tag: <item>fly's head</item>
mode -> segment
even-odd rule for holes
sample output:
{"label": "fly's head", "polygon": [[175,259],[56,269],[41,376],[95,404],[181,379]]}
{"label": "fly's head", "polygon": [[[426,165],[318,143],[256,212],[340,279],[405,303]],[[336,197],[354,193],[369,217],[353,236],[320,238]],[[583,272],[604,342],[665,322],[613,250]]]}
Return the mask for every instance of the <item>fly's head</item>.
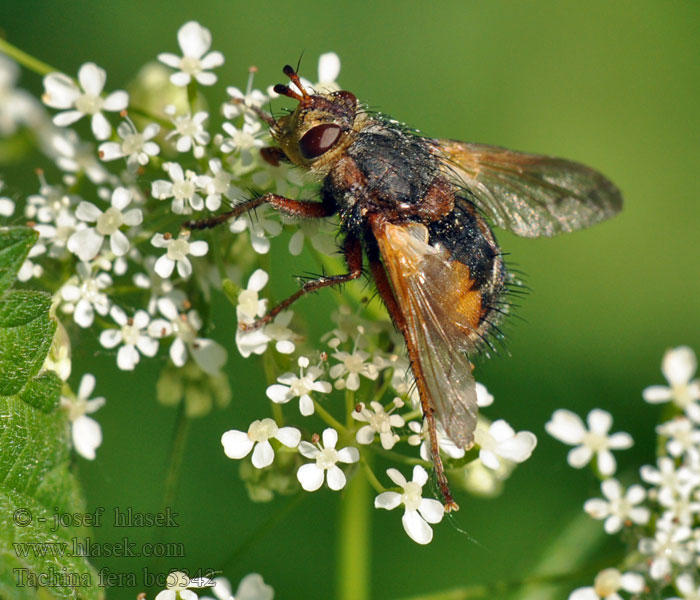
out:
{"label": "fly's head", "polygon": [[299,92],[283,84],[277,84],[274,89],[278,94],[293,98],[299,102],[295,111],[276,120],[271,119],[271,135],[291,162],[321,175],[327,174],[361,129],[365,114],[360,110],[356,97],[349,91],[340,91],[329,93],[310,93],[305,90],[297,74],[291,66],[285,66],[283,71],[295,85]]}

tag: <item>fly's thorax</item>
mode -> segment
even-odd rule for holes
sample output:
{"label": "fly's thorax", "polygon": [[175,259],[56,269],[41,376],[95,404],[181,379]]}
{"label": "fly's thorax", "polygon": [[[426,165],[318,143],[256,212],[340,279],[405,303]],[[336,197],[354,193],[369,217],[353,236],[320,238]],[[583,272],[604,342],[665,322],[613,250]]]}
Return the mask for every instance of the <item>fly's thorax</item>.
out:
{"label": "fly's thorax", "polygon": [[360,107],[354,95],[346,90],[331,93],[307,95],[302,99],[294,112],[279,118],[271,129],[272,136],[292,163],[302,167],[319,176],[325,176],[367,125],[367,117]]}

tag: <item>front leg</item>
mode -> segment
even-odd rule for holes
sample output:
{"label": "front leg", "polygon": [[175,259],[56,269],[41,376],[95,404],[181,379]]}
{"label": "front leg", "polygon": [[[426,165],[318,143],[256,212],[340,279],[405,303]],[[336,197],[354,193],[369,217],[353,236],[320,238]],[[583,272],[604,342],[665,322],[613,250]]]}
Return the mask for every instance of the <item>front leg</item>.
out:
{"label": "front leg", "polygon": [[291,199],[275,194],[269,193],[243,202],[227,212],[203,219],[187,221],[183,224],[183,228],[190,230],[199,230],[213,228],[225,222],[238,217],[264,204],[268,204],[280,211],[291,216],[312,219],[319,219],[331,216],[335,213],[335,208],[324,203]]}
{"label": "front leg", "polygon": [[362,273],[362,247],[359,239],[352,234],[348,234],[343,245],[344,256],[348,267],[348,272],[340,275],[325,276],[305,282],[298,291],[276,306],[264,316],[250,324],[240,323],[239,328],[243,331],[250,331],[258,328],[270,322],[280,313],[305,294],[313,292],[324,287],[342,284],[360,277]]}

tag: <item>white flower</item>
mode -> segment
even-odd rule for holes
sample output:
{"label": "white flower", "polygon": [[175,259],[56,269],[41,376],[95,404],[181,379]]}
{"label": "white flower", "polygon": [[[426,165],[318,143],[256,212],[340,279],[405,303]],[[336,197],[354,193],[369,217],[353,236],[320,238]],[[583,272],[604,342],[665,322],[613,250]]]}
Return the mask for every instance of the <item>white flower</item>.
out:
{"label": "white flower", "polygon": [[195,21],[190,21],[180,28],[177,35],[180,48],[183,53],[182,57],[169,53],[162,53],[158,55],[158,60],[171,67],[180,70],[170,76],[170,80],[173,85],[181,87],[188,85],[193,77],[200,85],[211,86],[217,81],[216,75],[207,70],[220,66],[224,63],[224,56],[218,51],[207,53],[211,45],[212,40],[210,31]]}
{"label": "white flower", "polygon": [[632,485],[624,495],[623,489],[616,479],[610,478],[602,482],[601,489],[607,500],[597,498],[588,500],[584,505],[584,510],[595,519],[605,519],[604,528],[608,534],[613,534],[621,530],[627,520],[642,525],[647,523],[650,516],[649,508],[636,506],[645,500],[647,494],[641,485]]}
{"label": "white flower", "polygon": [[360,375],[372,380],[376,380],[379,374],[379,370],[376,364],[371,361],[371,354],[357,348],[361,336],[358,336],[352,353],[344,351],[337,351],[331,355],[339,362],[331,367],[329,371],[330,377],[336,380],[335,385],[336,389],[348,389],[352,391],[359,389],[360,383]]}
{"label": "white flower", "polygon": [[325,475],[329,489],[336,491],[342,489],[346,483],[345,473],[336,465],[337,462],[352,463],[359,461],[359,453],[356,447],[347,447],[340,450],[335,449],[338,439],[338,434],[333,428],[326,428],[322,435],[323,446],[319,442],[315,445],[304,441],[300,442],[298,449],[304,457],[315,460],[315,462],[303,465],[297,470],[297,478],[305,491],[314,491],[319,489],[323,483]]}
{"label": "white flower", "polygon": [[119,112],[127,107],[128,101],[128,93],[122,90],[115,91],[103,99],[101,95],[106,79],[106,72],[95,64],[90,62],[82,65],[79,70],[78,77],[80,88],[67,76],[61,73],[50,73],[44,79],[45,92],[42,98],[45,104],[53,108],[62,109],[72,109],[57,114],[52,118],[55,125],[65,127],[77,121],[85,115],[91,115],[91,125],[93,133],[97,139],[102,140],[106,139],[111,135],[112,127],[102,113],[102,110]]}
{"label": "white flower", "polygon": [[120,329],[106,329],[100,334],[99,341],[103,347],[110,349],[122,344],[117,353],[117,364],[120,370],[133,370],[140,359],[140,353],[151,358],[157,353],[159,343],[146,333],[150,319],[148,313],[142,310],[136,311],[133,318],[128,318],[121,308],[113,306],[110,313],[115,322],[119,325]]}
{"label": "white flower", "polygon": [[397,405],[393,405],[389,412],[386,412],[383,406],[378,401],[372,401],[368,409],[364,403],[359,403],[351,414],[352,418],[358,421],[369,423],[356,431],[356,441],[361,444],[370,444],[374,441],[375,433],[379,435],[381,444],[383,448],[389,450],[400,440],[399,436],[394,432],[392,428],[403,427],[405,423],[404,418],[396,414],[391,414]]}
{"label": "white flower", "polygon": [[493,395],[489,393],[485,385],[484,385],[476,381],[476,393],[477,405],[479,408],[483,408],[492,405],[494,401]]}
{"label": "white flower", "polygon": [[658,503],[664,509],[659,520],[657,522],[657,528],[662,521],[666,521],[668,527],[678,524],[688,526],[692,526],[696,515],[700,515],[700,501],[693,500],[694,495],[700,500],[700,496],[697,495],[696,488],[697,477],[693,482],[674,490],[667,488],[659,491],[658,498]]}
{"label": "white flower", "polygon": [[375,507],[390,510],[404,504],[405,510],[402,520],[404,529],[410,538],[420,544],[427,544],[432,540],[433,532],[429,524],[436,524],[442,520],[444,513],[444,506],[438,501],[434,499],[427,499],[422,497],[422,489],[428,479],[427,471],[421,466],[416,465],[413,470],[413,481],[407,482],[404,476],[397,470],[392,468],[387,470],[387,474],[392,481],[403,489],[402,493],[390,491],[378,495],[375,499]]}
{"label": "white flower", "polygon": [[308,416],[314,413],[314,405],[310,392],[331,393],[332,387],[329,382],[315,380],[323,374],[323,369],[317,366],[309,366],[309,359],[303,356],[298,359],[299,376],[289,372],[281,375],[277,378],[278,384],[274,384],[268,387],[266,393],[267,397],[275,403],[282,404],[289,402],[293,398],[299,397],[299,408],[302,415]]}
{"label": "white flower", "polygon": [[189,351],[197,364],[207,373],[211,375],[217,375],[227,360],[226,350],[214,340],[197,337],[197,332],[202,326],[201,320],[196,310],[191,310],[186,313],[180,313],[174,301],[167,296],[156,301],[160,313],[167,319],[154,319],[149,325],[148,330],[150,335],[155,338],[174,336],[174,340],[170,347],[169,352],[170,357],[175,366],[180,367],[184,366]]}
{"label": "white flower", "polygon": [[594,586],[581,588],[577,589],[569,596],[568,600],[622,600],[622,596],[617,593],[621,590],[635,594],[640,593],[644,590],[645,584],[644,577],[639,574],[630,572],[624,573],[620,573],[617,569],[609,568],[599,572],[594,581]]}
{"label": "white flower", "polygon": [[130,245],[128,238],[120,229],[123,225],[130,226],[141,225],[143,218],[142,212],[139,208],[123,211],[130,203],[132,199],[132,194],[127,188],[119,187],[114,190],[111,200],[111,207],[103,212],[93,204],[85,201],[80,202],[76,211],[76,215],[82,222],[95,223],[95,227],[88,227],[79,230],[72,234],[67,243],[68,249],[79,257],[83,261],[88,261],[94,258],[99,252],[105,237],[109,237],[111,251],[116,256],[123,256],[128,252]]}
{"label": "white flower", "polygon": [[210,176],[205,189],[207,195],[205,201],[206,208],[211,211],[216,211],[221,207],[222,199],[222,195],[231,200],[241,193],[240,190],[231,184],[232,174],[225,170],[220,159],[212,159],[208,162],[211,173],[214,175]]}
{"label": "white flower", "polygon": [[[261,269],[257,269],[250,277],[247,284],[247,288],[239,293],[236,309],[238,324],[251,324],[266,313],[267,299],[260,299],[258,294],[267,283],[269,278],[268,274]],[[255,329],[250,331],[242,331],[238,328],[236,334],[236,343],[241,355],[246,358],[252,354],[261,354],[265,352],[270,339],[264,332],[262,328]]]}
{"label": "white flower", "polygon": [[288,327],[293,317],[293,311],[287,310],[277,314],[271,322],[265,325],[263,331],[264,335],[268,337],[270,341],[276,341],[275,349],[282,354],[290,354],[294,352],[295,346],[293,340],[296,336],[293,330]]}
{"label": "white flower", "polygon": [[250,67],[248,80],[245,93],[241,92],[238,88],[232,86],[226,87],[226,92],[234,101],[223,104],[223,113],[225,118],[230,120],[238,117],[251,107],[261,108],[263,104],[269,100],[267,96],[257,89],[253,89],[253,83],[254,75],[257,71],[257,67]]}
{"label": "white flower", "polygon": [[[262,576],[256,573],[250,573],[242,578],[234,596],[231,585],[227,579],[223,577],[218,577],[214,579],[213,593],[218,600],[273,600],[274,596],[274,591],[272,587],[264,583]],[[209,597],[202,596],[200,600],[214,600]]]}
{"label": "white flower", "polygon": [[171,118],[175,129],[166,136],[166,140],[176,136],[178,137],[175,145],[177,152],[188,152],[192,148],[194,157],[199,159],[203,156],[205,151],[204,147],[210,142],[210,135],[204,128],[204,122],[208,119],[209,115],[206,111],[199,111],[193,115],[189,114],[175,116],[175,107],[171,104],[164,110]]}
{"label": "white flower", "polygon": [[682,598],[676,597],[671,597],[666,600],[700,600],[700,587],[696,584],[692,575],[688,573],[683,573],[676,578],[676,587],[682,595]]}
{"label": "white flower", "polygon": [[595,454],[597,458],[597,465],[601,474],[605,476],[613,475],[616,469],[616,461],[610,450],[615,449],[626,449],[632,446],[633,440],[629,434],[621,432],[608,436],[608,432],[612,424],[611,414],[601,409],[595,409],[590,412],[587,419],[590,431],[586,429],[581,419],[575,414],[568,410],[560,409],[555,411],[551,419],[545,426],[546,431],[553,437],[567,444],[577,446],[568,453],[567,461],[573,468],[581,468],[587,464]]}
{"label": "white flower", "polygon": [[226,455],[233,459],[240,459],[246,456],[253,450],[252,463],[256,468],[261,469],[270,465],[274,458],[274,450],[269,441],[272,437],[289,448],[294,448],[298,446],[302,435],[299,430],[293,427],[285,427],[279,428],[273,419],[266,418],[252,422],[247,432],[235,430],[229,430],[223,434],[221,440]]}
{"label": "white flower", "polygon": [[700,422],[700,379],[692,379],[697,369],[697,359],[692,349],[686,346],[682,346],[665,352],[662,363],[662,372],[670,386],[649,386],[643,392],[644,400],[653,404],[671,401],[684,411],[694,422]]}
{"label": "white flower", "polygon": [[341,66],[339,56],[333,52],[330,52],[320,55],[318,63],[318,81],[314,87],[315,90],[325,92],[331,92],[339,90],[340,88],[336,81],[340,72]]}
{"label": "white flower", "polygon": [[189,255],[197,257],[206,255],[208,248],[208,243],[204,241],[200,241],[188,242],[190,235],[188,231],[184,231],[179,234],[178,238],[173,238],[171,234],[155,234],[151,240],[152,245],[158,248],[167,248],[167,253],[159,257],[154,266],[155,272],[163,278],[167,278],[171,275],[176,264],[178,273],[183,278],[188,278],[192,272],[192,266],[188,256]]}
{"label": "white flower", "polygon": [[290,253],[294,256],[300,255],[303,249],[305,239],[309,239],[314,249],[323,254],[331,254],[337,250],[337,244],[333,233],[338,229],[322,219],[306,219],[294,223],[299,227],[290,238],[288,249]]}
{"label": "white flower", "polygon": [[133,277],[133,281],[136,286],[142,289],[152,290],[147,307],[149,314],[155,314],[157,307],[157,300],[164,296],[168,296],[176,302],[181,303],[186,300],[185,294],[180,289],[175,289],[173,283],[168,279],[163,278],[155,272],[156,257],[152,256],[147,256],[142,263],[147,273],[136,273]]}
{"label": "white flower", "polygon": [[266,254],[270,248],[270,241],[267,236],[275,237],[281,233],[283,228],[279,221],[276,214],[271,218],[267,218],[266,211],[262,210],[257,210],[254,216],[249,213],[233,221],[230,226],[231,233],[240,233],[248,229],[250,234],[250,240],[254,251],[259,254]]}
{"label": "white flower", "polygon": [[186,573],[178,571],[173,571],[168,574],[166,582],[166,590],[161,591],[156,595],[155,600],[198,600],[198,596],[187,588],[195,588],[212,587],[214,584],[213,580],[206,578],[197,578],[191,579]]}
{"label": "white flower", "polygon": [[484,421],[479,421],[474,435],[474,442],[480,446],[479,458],[486,467],[496,470],[500,467],[500,458],[520,464],[529,458],[537,443],[536,435],[528,431],[515,432],[505,420],[497,420],[487,427]]}
{"label": "white flower", "polygon": [[689,527],[672,525],[668,528],[660,521],[657,525],[657,530],[654,538],[642,538],[639,542],[638,546],[640,553],[652,556],[649,568],[649,574],[652,579],[659,580],[665,577],[672,572],[674,565],[684,567],[691,563],[693,555],[691,548],[691,531]]}
{"label": "white flower", "polygon": [[[431,457],[429,434],[427,421],[412,421],[407,424],[413,434],[408,437],[408,444],[412,446],[420,445],[419,453],[423,460],[430,461]],[[459,459],[465,456],[465,448],[459,447],[448,437],[442,425],[438,422],[436,428],[438,444],[439,449],[452,459]]]}
{"label": "white flower", "polygon": [[204,202],[198,191],[205,189],[209,182],[209,177],[198,175],[190,170],[184,171],[179,163],[169,162],[162,165],[172,180],[157,180],[152,183],[151,191],[152,197],[162,200],[172,197],[172,211],[176,214],[185,214],[190,212],[190,207],[194,210],[203,210]]}
{"label": "white flower", "polygon": [[267,299],[259,299],[259,293],[266,285],[269,279],[268,273],[261,269],[257,269],[250,277],[247,283],[247,287],[239,293],[237,307],[236,306],[237,318],[239,323],[251,324],[258,318],[265,314],[267,306]]}
{"label": "white flower", "polygon": [[685,453],[696,451],[700,443],[700,429],[694,426],[692,422],[688,419],[683,417],[678,417],[655,427],[659,435],[669,438],[666,444],[666,448],[669,454],[674,457],[679,457]]}
{"label": "white flower", "polygon": [[240,155],[241,159],[242,165],[246,166],[253,162],[253,151],[262,148],[265,144],[262,137],[265,133],[259,120],[249,114],[245,114],[242,128],[239,129],[229,122],[224,122],[222,126],[224,130],[230,137],[224,138],[221,144],[221,151],[225,153],[230,153],[234,152]]}
{"label": "white flower", "polygon": [[46,253],[46,246],[40,243],[36,243],[30,250],[28,254],[28,257],[24,262],[18,271],[17,278],[20,282],[25,282],[33,278],[38,278],[42,276],[44,270],[42,266],[33,262],[31,259],[42,255]]}
{"label": "white flower", "polygon": [[55,130],[46,136],[47,152],[53,159],[59,168],[70,173],[85,173],[92,183],[100,184],[106,181],[109,174],[96,158],[93,145],[82,141],[73,130]]}
{"label": "white flower", "polygon": [[76,266],[77,277],[70,278],[60,290],[60,295],[63,300],[62,309],[65,313],[73,314],[74,321],[81,327],[86,328],[92,326],[95,312],[103,316],[108,313],[110,305],[109,297],[102,291],[112,285],[112,279],[107,273],[98,272],[93,276],[91,266],[81,262]]}
{"label": "white flower", "polygon": [[67,411],[71,425],[72,438],[74,448],[80,455],[89,460],[94,460],[96,455],[95,451],[102,444],[102,433],[100,425],[93,418],[85,416],[96,411],[106,403],[104,397],[89,399],[95,387],[95,377],[91,374],[84,374],[81,380],[77,395],[73,397],[61,396],[61,406]]}
{"label": "white flower", "polygon": [[159,154],[160,148],[156,142],[152,141],[160,131],[160,126],[153,123],[147,125],[142,133],[138,132],[131,120],[127,119],[117,126],[117,132],[122,142],[105,142],[99,146],[99,156],[105,162],[127,157],[127,166],[132,169],[148,164],[150,158]]}
{"label": "white flower", "polygon": [[667,493],[674,494],[687,487],[695,487],[700,485],[700,473],[695,473],[686,466],[676,467],[675,461],[671,458],[667,456],[662,456],[657,459],[657,468],[647,465],[643,465],[640,469],[640,475],[642,480],[656,487],[659,491],[659,495]]}
{"label": "white flower", "polygon": [[13,215],[15,208],[15,203],[10,198],[6,197],[0,197],[0,217],[9,217]]}

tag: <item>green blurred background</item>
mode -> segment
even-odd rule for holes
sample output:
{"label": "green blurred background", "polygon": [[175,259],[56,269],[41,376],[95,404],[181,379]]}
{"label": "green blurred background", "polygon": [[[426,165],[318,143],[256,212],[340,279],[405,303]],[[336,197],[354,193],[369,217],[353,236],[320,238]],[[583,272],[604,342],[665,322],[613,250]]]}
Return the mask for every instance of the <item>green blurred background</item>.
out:
{"label": "green blurred background", "polygon": [[[0,26],[9,42],[71,75],[88,59],[107,69],[109,90],[125,86],[141,65],[163,51],[176,51],[176,31],[191,18],[211,29],[214,49],[224,52],[226,64],[217,70],[222,94],[224,85],[245,86],[248,66],[258,65],[258,87],[282,81],[281,67],[303,55],[302,74],[314,81],[318,54],[334,49],[342,58],[341,85],[372,105],[430,135],[489,143],[577,160],[600,169],[624,191],[626,206],[619,218],[587,231],[550,240],[522,240],[498,231],[502,247],[525,273],[531,290],[510,329],[509,354],[486,363],[476,373],[497,399],[487,415],[535,432],[540,442],[532,459],[514,473],[501,497],[487,502],[462,495],[455,525],[441,524],[430,547],[419,547],[404,536],[398,514],[373,513],[372,584],[374,598],[394,598],[471,584],[523,579],[542,571],[576,571],[616,553],[618,546],[603,539],[601,523],[583,521],[582,532],[599,541],[588,546],[564,537],[586,499],[600,493],[588,472],[575,472],[565,464],[566,447],[545,436],[543,426],[555,408],[566,407],[584,415],[593,407],[604,407],[615,415],[614,429],[631,432],[637,444],[619,457],[622,480],[630,482],[640,464],[654,460],[653,429],[659,410],[641,401],[642,387],[663,381],[658,366],[666,348],[687,343],[700,352],[699,142],[700,138],[700,5],[696,2],[453,1],[449,2],[232,2],[204,0],[195,3],[4,0],[0,6]],[[248,536],[285,506],[287,499],[260,506],[249,502],[237,474],[238,465],[223,456],[218,436],[228,428],[245,429],[252,419],[268,414],[259,363],[242,360],[231,344],[229,370],[235,395],[230,407],[191,424],[176,502],[180,526],[160,537],[186,543],[187,558],[174,562],[119,558],[99,558],[93,562],[116,573],[167,570],[174,567],[219,569]],[[92,345],[75,349],[74,376],[91,369],[98,377],[97,393],[109,393],[107,406],[97,414],[105,435],[96,462],[78,461],[90,506],[159,510],[176,412],[156,405],[153,389],[160,364],[144,362],[132,373],[116,373],[113,357]],[[336,587],[333,576],[338,497],[327,490],[312,494],[228,565],[224,574],[236,582],[249,571],[261,572],[280,598],[331,598]],[[305,271],[307,261],[294,262],[282,240],[273,243],[272,291],[278,298],[296,288],[290,275]],[[94,532],[97,541],[152,540],[160,534],[148,529],[122,531],[105,527]],[[297,307],[305,315],[328,313],[334,305],[334,291],[307,299]],[[586,575],[557,590],[528,588],[520,598],[566,598],[568,589],[591,580]],[[40,78],[25,72],[21,84],[39,93]],[[108,593],[109,598],[133,598],[138,590]],[[315,334],[327,329],[329,322],[317,320]],[[514,597],[498,591],[493,597]]]}

